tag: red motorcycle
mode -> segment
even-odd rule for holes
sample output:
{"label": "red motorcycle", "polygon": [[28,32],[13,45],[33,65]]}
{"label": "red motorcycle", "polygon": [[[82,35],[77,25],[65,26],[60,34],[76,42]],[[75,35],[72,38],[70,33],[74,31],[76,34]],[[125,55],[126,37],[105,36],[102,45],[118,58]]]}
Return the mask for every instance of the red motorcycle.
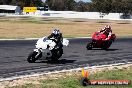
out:
{"label": "red motorcycle", "polygon": [[114,43],[115,38],[116,38],[115,34],[112,34],[110,38],[108,39],[110,40],[104,40],[108,37],[103,33],[97,32],[95,32],[92,37],[92,42],[88,43],[86,47],[88,49],[86,50],[91,50],[93,48],[100,48],[105,50],[109,48],[111,45],[113,41]]}

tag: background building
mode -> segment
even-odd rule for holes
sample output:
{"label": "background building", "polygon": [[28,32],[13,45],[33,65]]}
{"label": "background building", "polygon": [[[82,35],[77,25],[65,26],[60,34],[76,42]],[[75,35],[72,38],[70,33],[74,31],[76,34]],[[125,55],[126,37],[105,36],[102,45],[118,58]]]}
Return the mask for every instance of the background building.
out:
{"label": "background building", "polygon": [[6,13],[11,14],[9,13],[16,14],[20,14],[21,12],[21,10],[19,6],[6,5],[0,5],[0,13]]}

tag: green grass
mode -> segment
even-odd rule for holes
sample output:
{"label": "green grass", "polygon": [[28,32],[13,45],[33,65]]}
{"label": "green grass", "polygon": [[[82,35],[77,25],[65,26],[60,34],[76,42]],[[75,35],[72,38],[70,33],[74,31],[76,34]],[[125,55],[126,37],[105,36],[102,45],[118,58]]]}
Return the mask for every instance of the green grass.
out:
{"label": "green grass", "polygon": [[[51,79],[50,78],[45,80],[40,80],[39,83],[41,84],[26,84],[26,85],[11,87],[13,88],[85,88],[82,86],[80,84],[80,80],[81,76],[77,76],[73,75],[74,76],[67,76],[63,78]],[[124,80],[122,79],[127,80],[131,80],[132,82],[132,68],[128,69],[116,70],[107,71],[104,71],[100,73],[97,73],[92,75],[91,74],[89,78],[92,80],[95,79],[110,79],[115,80],[113,79]],[[132,84],[125,86],[109,86],[107,85],[103,86],[103,85],[101,86],[97,85],[99,86],[95,85],[97,86],[90,86],[84,87],[87,88],[132,88]]]}

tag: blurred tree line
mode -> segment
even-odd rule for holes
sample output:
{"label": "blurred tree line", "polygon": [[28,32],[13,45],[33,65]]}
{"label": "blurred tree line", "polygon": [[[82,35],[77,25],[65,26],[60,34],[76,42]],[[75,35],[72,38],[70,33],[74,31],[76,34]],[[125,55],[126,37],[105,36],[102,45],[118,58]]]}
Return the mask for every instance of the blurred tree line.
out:
{"label": "blurred tree line", "polygon": [[28,7],[33,6],[43,6],[45,4],[40,0],[0,0],[0,5],[15,5],[19,6],[23,8],[25,6],[30,6]]}
{"label": "blurred tree line", "polygon": [[79,11],[83,12],[86,11],[95,12],[99,11],[97,12],[108,13],[112,12],[116,13],[114,12],[118,13],[131,14],[132,12],[132,0],[91,0],[91,2],[81,2],[83,1],[76,2],[73,0],[47,0],[44,2],[43,2],[40,0],[0,0],[0,4],[16,5],[23,7],[26,6],[43,6],[47,4],[48,5],[50,10],[61,11]]}
{"label": "blurred tree line", "polygon": [[130,14],[132,14],[132,0],[92,0],[92,8],[96,11],[104,13],[111,13],[109,12],[118,13],[124,13],[125,15]]}
{"label": "blurred tree line", "polygon": [[130,13],[131,15],[132,11],[132,0],[91,0],[91,2],[81,2],[83,1],[76,2],[73,0],[46,0],[46,4],[48,4],[51,10],[68,10],[79,11],[83,12],[85,11],[89,12],[87,11],[93,12],[111,13],[109,12],[117,13],[121,13],[128,14]]}
{"label": "blurred tree line", "polygon": [[83,11],[81,12],[86,11],[90,11],[91,9],[91,3],[89,2],[82,2],[84,1],[75,2],[75,0],[46,0],[46,2],[44,3],[48,4],[51,10],[64,11],[70,10],[75,11]]}

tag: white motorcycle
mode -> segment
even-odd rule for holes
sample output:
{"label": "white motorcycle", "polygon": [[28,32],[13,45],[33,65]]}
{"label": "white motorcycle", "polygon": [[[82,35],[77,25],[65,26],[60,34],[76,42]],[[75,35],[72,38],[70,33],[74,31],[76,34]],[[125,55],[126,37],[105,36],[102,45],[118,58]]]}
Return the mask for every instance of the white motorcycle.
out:
{"label": "white motorcycle", "polygon": [[63,52],[63,48],[61,47],[64,46],[68,46],[69,44],[69,40],[65,39],[63,39],[62,43],[61,41],[62,45],[62,46],[61,46],[56,46],[55,39],[50,39],[46,37],[45,37],[38,39],[38,40],[36,44],[36,49],[34,49],[34,51],[30,53],[27,59],[27,60],[29,63],[33,63],[37,60],[43,60],[44,59],[50,61],[56,61],[62,56]]}

